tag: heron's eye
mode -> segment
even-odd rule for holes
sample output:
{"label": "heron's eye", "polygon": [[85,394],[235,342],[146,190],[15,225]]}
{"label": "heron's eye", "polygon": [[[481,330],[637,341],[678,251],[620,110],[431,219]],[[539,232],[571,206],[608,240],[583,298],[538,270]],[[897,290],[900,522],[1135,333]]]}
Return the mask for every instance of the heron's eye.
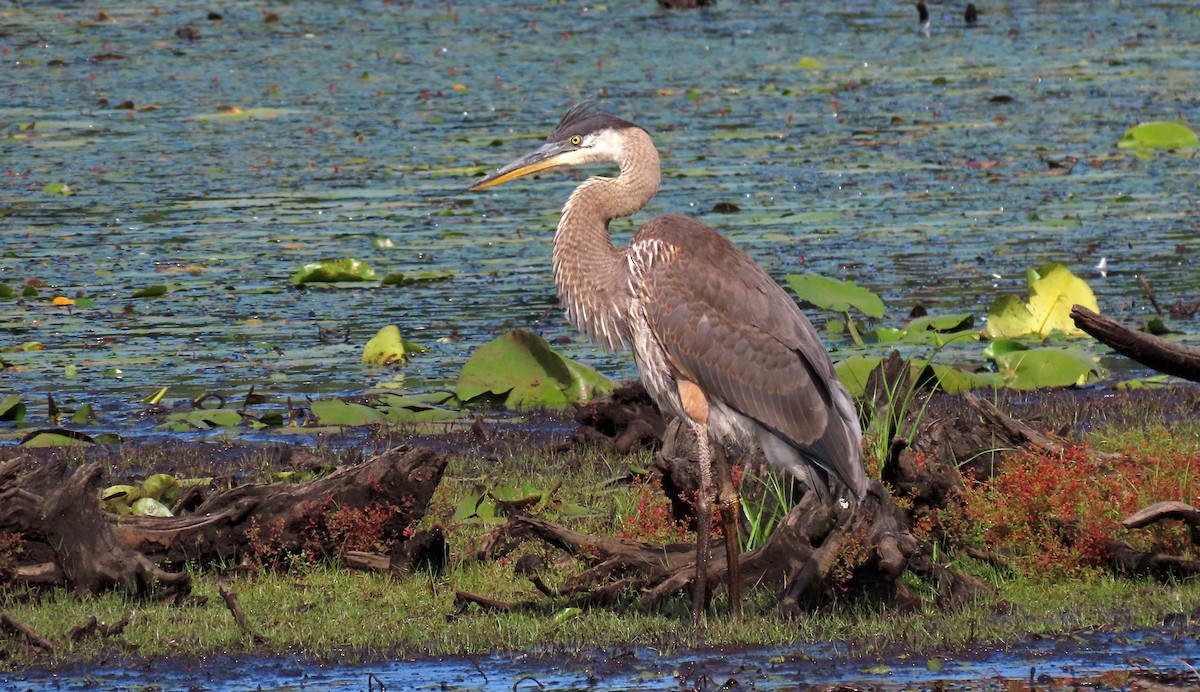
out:
{"label": "heron's eye", "polygon": [[580,145],[582,141],[582,136],[576,135],[570,138],[570,143],[576,146]]}

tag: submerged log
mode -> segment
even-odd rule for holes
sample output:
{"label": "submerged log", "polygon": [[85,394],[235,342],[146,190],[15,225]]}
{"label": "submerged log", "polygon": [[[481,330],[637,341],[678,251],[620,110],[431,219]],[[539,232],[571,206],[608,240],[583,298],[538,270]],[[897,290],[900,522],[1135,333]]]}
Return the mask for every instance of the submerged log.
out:
{"label": "submerged log", "polygon": [[1171,342],[1163,338],[1128,328],[1079,305],[1075,305],[1070,313],[1073,320],[1078,327],[1121,354],[1157,371],[1200,383],[1200,350]]}

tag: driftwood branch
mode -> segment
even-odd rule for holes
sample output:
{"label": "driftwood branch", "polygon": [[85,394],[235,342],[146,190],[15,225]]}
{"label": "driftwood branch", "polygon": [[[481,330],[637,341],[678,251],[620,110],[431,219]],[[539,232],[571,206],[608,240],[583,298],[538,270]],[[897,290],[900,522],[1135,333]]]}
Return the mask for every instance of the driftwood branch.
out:
{"label": "driftwood branch", "polygon": [[1128,328],[1079,305],[1075,305],[1069,313],[1078,327],[1121,354],[1162,373],[1200,382],[1200,350],[1171,342],[1163,338]]}

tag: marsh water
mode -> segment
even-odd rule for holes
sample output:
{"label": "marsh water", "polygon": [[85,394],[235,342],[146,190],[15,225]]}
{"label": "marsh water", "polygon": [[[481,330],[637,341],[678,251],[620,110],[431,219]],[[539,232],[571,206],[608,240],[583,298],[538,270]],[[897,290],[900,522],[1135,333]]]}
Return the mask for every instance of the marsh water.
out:
{"label": "marsh water", "polygon": [[138,667],[98,666],[82,671],[28,671],[7,677],[14,689],[193,690],[211,692],[318,690],[587,690],[595,692],[642,689],[715,690],[877,689],[882,690],[940,689],[977,690],[1009,690],[1025,688],[1111,690],[1143,688],[1160,680],[1167,684],[1183,679],[1159,672],[1182,669],[1200,659],[1200,645],[1192,634],[1180,631],[1173,633],[1081,634],[1060,640],[1045,640],[948,656],[917,657],[894,654],[874,659],[848,656],[846,646],[820,645],[750,649],[736,648],[664,653],[646,646],[571,655],[515,653],[470,657],[406,658],[366,664],[317,664],[301,659],[273,659],[220,655],[200,659],[150,661]]}
{"label": "marsh water", "polygon": [[[558,211],[579,176],[556,172],[476,194],[465,190],[475,178],[536,146],[571,102],[592,99],[649,129],[663,154],[663,188],[646,212],[612,226],[620,239],[655,212],[689,213],[731,237],[776,277],[808,271],[858,282],[883,296],[889,311],[879,324],[899,325],[918,304],[933,314],[971,312],[978,326],[998,294],[1025,294],[1026,269],[1060,261],[1093,285],[1103,311],[1122,320],[1153,314],[1141,277],[1164,307],[1200,295],[1196,151],[1132,153],[1115,144],[1134,124],[1195,118],[1200,100],[1200,16],[1192,2],[984,2],[978,26],[966,27],[958,3],[932,3],[928,32],[904,2],[725,2],[701,11],[665,11],[648,1],[609,3],[290,2],[274,8],[239,1],[203,9],[191,3],[17,3],[0,9],[0,282],[35,295],[0,300],[1,393],[20,393],[37,419],[50,392],[65,409],[93,403],[102,428],[141,431],[139,399],[168,386],[167,404],[212,391],[234,400],[250,390],[282,399],[347,395],[382,386],[411,394],[446,389],[474,349],[511,327],[526,327],[563,342],[558,348],[618,379],[633,377],[632,359],[587,345],[560,316],[550,278],[550,245]],[[294,287],[289,278],[308,262],[346,256],[419,281],[403,286]],[[362,366],[365,341],[389,323],[429,350],[403,367]],[[1194,318],[1169,323],[1195,343]],[[54,305],[55,298],[88,299],[75,306]]]}
{"label": "marsh water", "polygon": [[[557,212],[579,177],[559,172],[476,194],[465,190],[475,178],[536,146],[571,103],[590,98],[649,129],[663,154],[663,188],[644,214],[612,225],[620,239],[653,213],[683,212],[714,226],[744,248],[774,276],[809,271],[857,282],[881,294],[889,308],[882,324],[898,324],[915,308],[983,316],[997,294],[1025,292],[1025,269],[1059,261],[1091,284],[1105,313],[1124,319],[1151,315],[1144,278],[1163,306],[1200,297],[1196,150],[1135,153],[1115,147],[1127,129],[1142,122],[1200,118],[1200,16],[1193,1],[982,3],[978,27],[964,25],[960,3],[933,2],[927,31],[906,2],[736,2],[696,11],[662,11],[652,2],[440,2],[134,3],[19,3],[0,7],[0,282],[31,295],[0,299],[1,395],[20,393],[37,421],[47,392],[65,407],[95,404],[101,428],[143,433],[140,398],[169,386],[168,402],[215,391],[233,399],[250,390],[283,398],[342,396],[382,387],[417,393],[447,388],[473,350],[510,327],[532,328],[615,379],[634,376],[631,359],[586,345],[561,318],[550,279],[550,245]],[[446,683],[449,689],[475,689],[502,677],[505,690],[526,674],[564,688],[671,687],[686,657],[589,680],[587,659],[567,674],[509,655],[480,661],[424,662],[413,679],[408,665],[300,669],[293,679],[277,661],[222,661],[222,675],[95,669],[82,676],[29,672],[4,684],[213,689],[342,689]],[[803,657],[780,674],[745,678],[757,689],[786,688],[804,680],[905,684],[942,677],[964,686],[1078,661],[1082,645],[1069,653],[982,663],[958,678],[918,671],[807,677]],[[405,286],[294,287],[289,278],[308,262],[344,256],[418,280]],[[401,368],[360,364],[364,341],[389,323],[429,350]],[[1143,654],[1169,669],[1197,660],[1194,639],[1157,639]],[[1135,653],[1107,640],[1098,646],[1109,658],[1084,671],[1124,669]],[[768,671],[791,652],[755,652],[734,660]],[[1193,344],[1200,330],[1193,319],[1170,322]]]}

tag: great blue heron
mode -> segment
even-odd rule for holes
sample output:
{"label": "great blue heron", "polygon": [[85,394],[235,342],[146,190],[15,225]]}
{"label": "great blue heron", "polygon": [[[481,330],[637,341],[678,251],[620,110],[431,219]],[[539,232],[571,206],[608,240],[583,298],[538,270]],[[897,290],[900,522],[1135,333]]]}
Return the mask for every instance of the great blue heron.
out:
{"label": "great blue heron", "polygon": [[[569,109],[543,146],[476,182],[470,189],[479,190],[540,171],[605,162],[619,166],[617,177],[590,177],[575,189],[563,208],[553,243],[553,274],[567,317],[593,341],[612,351],[631,345],[644,387],[660,408],[685,420],[695,432],[700,473],[696,578],[693,588],[693,624],[698,625],[704,607],[713,481],[710,437],[761,446],[768,462],[804,481],[828,502],[830,473],[861,500],[867,483],[861,459],[861,430],[854,402],[836,377],[832,363],[815,329],[790,296],[743,252],[714,230],[684,215],[661,215],[643,224],[624,249],[615,248],[607,227],[612,219],[633,215],[648,203],[660,185],[660,160],[649,134],[641,127],[583,104]],[[735,615],[739,613],[735,532],[726,534],[730,605]],[[737,497],[722,499],[724,524],[736,527]]]}

